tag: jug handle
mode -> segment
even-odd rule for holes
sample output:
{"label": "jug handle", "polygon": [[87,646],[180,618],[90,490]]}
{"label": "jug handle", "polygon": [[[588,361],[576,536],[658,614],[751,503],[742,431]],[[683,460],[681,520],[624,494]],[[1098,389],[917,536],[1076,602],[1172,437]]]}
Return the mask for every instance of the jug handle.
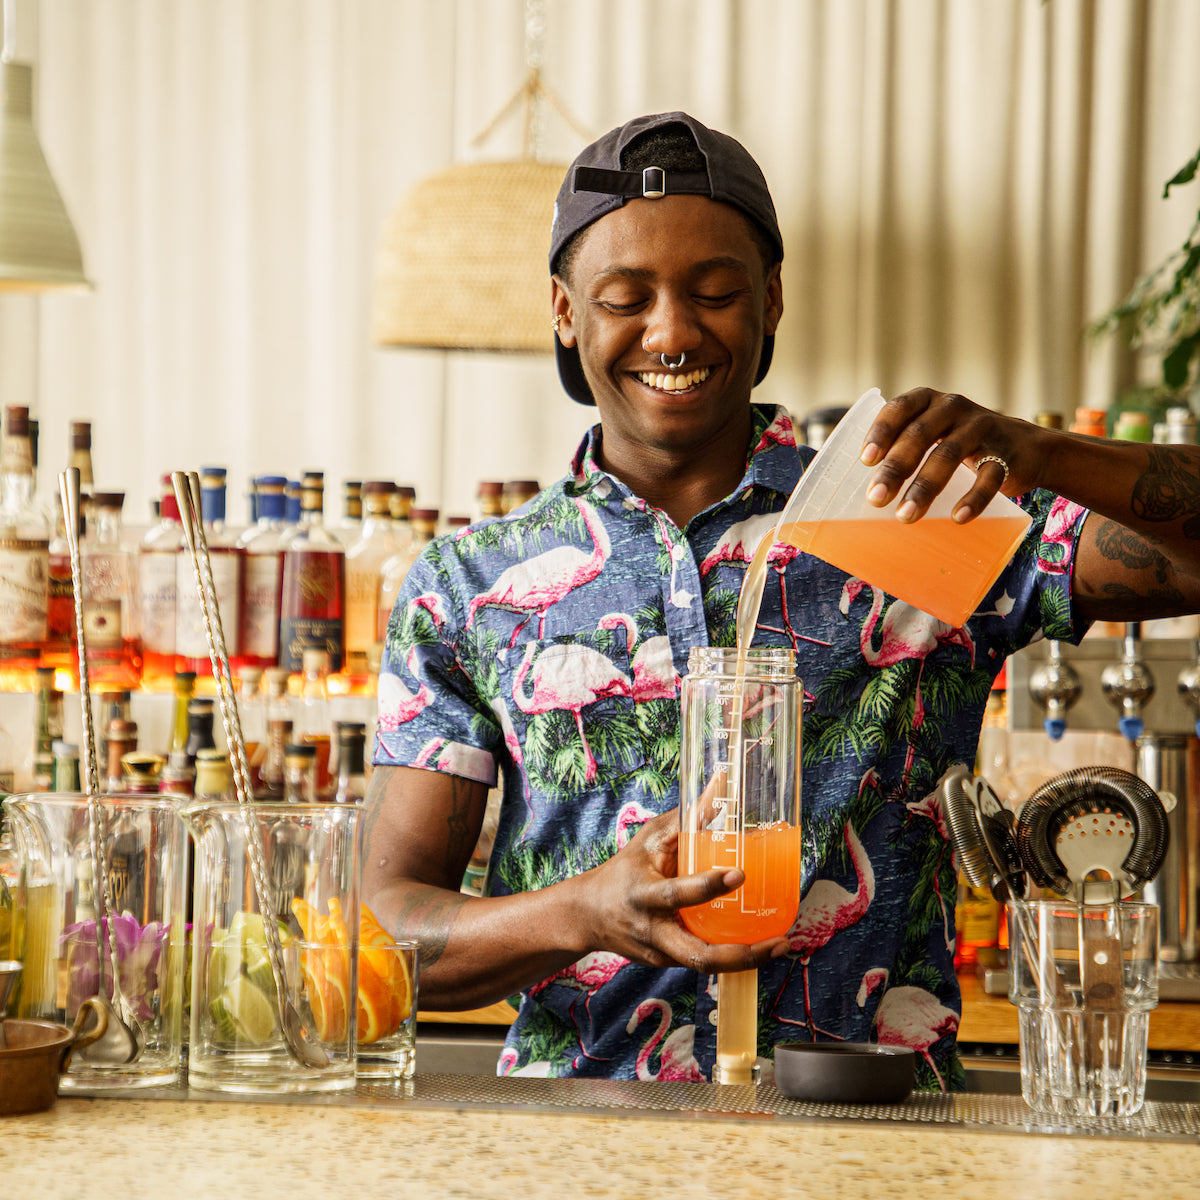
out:
{"label": "jug handle", "polygon": [[[108,1014],[104,1006],[97,1004],[95,997],[89,997],[81,1003],[71,1030],[72,1037],[64,1055],[59,1073],[65,1073],[70,1065],[71,1056],[74,1050],[84,1048],[99,1040],[107,1032],[108,1022]],[[95,1025],[84,1032],[89,1014],[95,1017]]]}

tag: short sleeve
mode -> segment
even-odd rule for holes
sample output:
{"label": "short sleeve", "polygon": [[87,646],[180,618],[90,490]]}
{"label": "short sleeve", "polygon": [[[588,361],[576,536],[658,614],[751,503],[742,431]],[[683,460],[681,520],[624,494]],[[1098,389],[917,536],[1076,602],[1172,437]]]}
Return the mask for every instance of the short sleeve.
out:
{"label": "short sleeve", "polygon": [[468,665],[460,658],[459,647],[463,644],[462,603],[452,579],[452,546],[447,539],[437,539],[426,548],[407,574],[390,616],[379,678],[377,731],[372,762],[377,766],[407,766],[455,774],[493,787],[497,777],[497,747],[503,742],[500,727],[491,709],[481,700]]}

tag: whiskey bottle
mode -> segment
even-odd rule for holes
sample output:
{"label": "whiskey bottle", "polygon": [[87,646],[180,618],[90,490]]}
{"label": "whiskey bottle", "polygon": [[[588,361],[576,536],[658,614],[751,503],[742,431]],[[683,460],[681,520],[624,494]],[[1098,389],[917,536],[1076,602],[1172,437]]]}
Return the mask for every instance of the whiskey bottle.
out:
{"label": "whiskey bottle", "polygon": [[268,797],[282,798],[285,769],[285,748],[292,740],[294,722],[292,702],[288,692],[288,672],[282,668],[270,668],[264,674],[267,692],[267,739],[260,763],[252,763],[252,771],[256,771],[263,794]]}
{"label": "whiskey bottle", "polygon": [[63,737],[63,713],[62,694],[55,685],[55,670],[51,667],[39,667],[36,672],[37,684],[36,717],[33,770],[34,790],[38,792],[50,792],[54,786],[54,766],[53,743]]}
{"label": "whiskey bottle", "polygon": [[245,553],[244,571],[245,577],[243,640],[238,666],[251,665],[265,668],[278,663],[283,569],[284,518],[286,478],[276,475],[262,475],[255,482],[255,510],[258,514],[254,525],[242,534],[237,543]]}
{"label": "whiskey bottle", "polygon": [[363,518],[362,482],[358,480],[343,480],[343,514],[335,532],[345,546],[349,546],[359,535]]}
{"label": "whiskey bottle", "polygon": [[54,505],[55,523],[48,549],[47,634],[42,649],[41,664],[54,670],[60,689],[78,689],[78,663],[76,653],[76,631],[73,581],[69,546],[63,515],[61,497],[55,497]]}
{"label": "whiskey bottle", "polygon": [[387,560],[380,569],[378,620],[378,639],[381,643],[386,637],[387,625],[397,596],[409,569],[436,534],[439,511],[435,509],[416,508],[411,510],[412,539],[408,547]]}
{"label": "whiskey bottle", "polygon": [[301,672],[303,650],[306,643],[319,643],[327,649],[330,671],[339,673],[343,664],[344,642],[345,550],[339,540],[325,527],[323,519],[323,472],[306,472],[303,479],[301,522],[285,533],[283,584],[280,629],[280,665],[292,674]]}
{"label": "whiskey bottle", "polygon": [[317,800],[316,787],[316,747],[309,744],[292,743],[285,746],[285,775],[283,799],[285,803],[313,803]]}
{"label": "whiskey bottle", "polygon": [[189,706],[195,694],[196,677],[194,672],[186,671],[175,672],[173,680],[174,699],[172,709],[171,737],[168,749],[168,756],[178,753],[186,754],[189,729]]}
{"label": "whiskey bottle", "polygon": [[92,439],[92,429],[90,421],[72,421],[69,426],[70,436],[70,448],[69,465],[77,469],[80,474],[81,511],[85,525],[91,520],[91,495],[93,488]]}
{"label": "whiskey bottle", "polygon": [[107,735],[107,775],[106,784],[109,792],[121,792],[125,781],[125,773],[122,767],[122,761],[124,757],[137,751],[138,729],[136,722],[122,718],[115,718],[109,724]]}
{"label": "whiskey bottle", "polygon": [[0,451],[0,641],[0,691],[33,691],[42,645],[47,635],[49,523],[34,499],[32,465],[28,432],[28,408],[10,405],[5,411],[4,439]]}
{"label": "whiskey bottle", "polygon": [[341,722],[338,727],[338,763],[337,780],[333,798],[335,803],[357,803],[365,796],[365,724],[352,722]]}
{"label": "whiskey bottle", "polygon": [[228,755],[214,747],[199,751],[196,762],[195,796],[198,800],[221,801],[229,802],[236,799],[232,768]]}
{"label": "whiskey bottle", "polygon": [[[217,467],[203,467],[200,472],[202,516],[211,564],[217,604],[228,657],[232,662],[240,654],[242,601],[244,586],[243,568],[245,553],[236,543],[236,538],[226,529],[225,514],[226,469]],[[210,651],[190,553],[185,548],[177,555],[176,598],[176,668],[194,671],[199,679],[212,677]]]}
{"label": "whiskey bottle", "polygon": [[393,483],[385,481],[369,481],[363,485],[364,514],[360,536],[348,548],[346,554],[346,653],[343,674],[350,694],[373,694],[376,686],[369,667],[371,645],[379,640],[378,616],[382,564],[404,547],[396,533],[390,515],[390,500],[396,489]]}
{"label": "whiskey bottle", "polygon": [[314,747],[315,757],[313,767],[315,796],[320,799],[330,790],[329,765],[331,754],[331,720],[328,685],[328,655],[324,645],[309,644],[304,647],[302,658],[302,682],[296,722],[294,742]]}
{"label": "whiskey bottle", "polygon": [[[184,552],[184,540],[178,503],[168,475],[161,478],[162,492],[159,504],[159,520],[141,539],[137,559],[137,609],[143,656],[142,685],[146,691],[168,691],[173,688],[176,666],[175,657],[177,574],[180,554]],[[194,592],[194,584],[189,576],[188,585]],[[52,552],[51,573],[55,570]]]}
{"label": "whiskey bottle", "polygon": [[196,697],[188,703],[188,737],[185,749],[189,761],[194,765],[200,750],[215,748],[214,719],[214,700],[210,697]]}
{"label": "whiskey bottle", "polygon": [[122,541],[121,514],[124,498],[123,492],[96,492],[92,496],[93,519],[80,548],[83,612],[89,680],[94,687],[125,690],[138,687],[142,674],[142,649],[135,625],[135,554]]}
{"label": "whiskey bottle", "polygon": [[540,486],[537,480],[511,480],[504,484],[502,494],[502,508],[505,515],[515,510],[538,494]]}
{"label": "whiskey bottle", "polygon": [[479,482],[477,489],[477,511],[480,518],[485,519],[503,516],[503,481],[488,480]]}

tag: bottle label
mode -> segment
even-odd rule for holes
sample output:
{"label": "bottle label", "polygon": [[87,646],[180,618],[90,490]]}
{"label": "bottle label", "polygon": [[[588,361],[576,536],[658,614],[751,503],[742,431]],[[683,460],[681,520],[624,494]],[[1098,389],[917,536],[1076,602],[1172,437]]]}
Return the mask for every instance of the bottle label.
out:
{"label": "bottle label", "polygon": [[303,669],[303,649],[316,643],[322,644],[328,653],[329,671],[334,674],[342,669],[343,623],[341,619],[312,617],[286,617],[281,622],[280,649],[280,666],[295,674]]}
{"label": "bottle label", "polygon": [[138,583],[140,628],[144,648],[147,653],[173,655],[175,650],[176,598],[176,555],[172,553],[143,552],[139,560]]}
{"label": "bottle label", "polygon": [[243,654],[273,660],[277,657],[280,626],[280,600],[282,584],[282,557],[280,553],[258,554],[247,554],[246,567],[245,611]]}
{"label": "bottle label", "polygon": [[[176,593],[176,654],[184,657],[206,659],[209,655],[209,647],[190,558],[186,552],[177,556]],[[234,553],[211,552],[210,556],[213,578],[227,655],[231,658],[240,652],[239,637],[241,616],[240,603],[241,557]]]}
{"label": "bottle label", "polygon": [[87,600],[83,606],[83,614],[86,644],[89,650],[109,650],[120,647],[123,643],[121,621],[121,603],[119,599]]}
{"label": "bottle label", "polygon": [[47,631],[48,580],[49,568],[48,541],[16,539],[0,541],[0,644],[44,641]]}

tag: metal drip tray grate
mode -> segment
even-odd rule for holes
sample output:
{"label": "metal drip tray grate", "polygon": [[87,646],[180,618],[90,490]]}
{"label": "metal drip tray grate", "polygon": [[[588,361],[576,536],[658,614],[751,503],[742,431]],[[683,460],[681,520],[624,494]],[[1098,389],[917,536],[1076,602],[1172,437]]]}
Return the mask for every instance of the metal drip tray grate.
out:
{"label": "metal drip tray grate", "polygon": [[344,1098],[344,1102],[401,1104],[425,1108],[478,1108],[511,1111],[569,1111],[585,1115],[631,1113],[673,1119],[770,1118],[785,1121],[822,1121],[841,1120],[961,1128],[975,1130],[1163,1140],[1193,1140],[1200,1136],[1200,1104],[1146,1102],[1141,1112],[1130,1118],[1101,1118],[1085,1122],[1033,1113],[1018,1095],[914,1093],[905,1103],[890,1105],[823,1104],[791,1100],[771,1086],[719,1086],[702,1083],[665,1083],[578,1079],[502,1078],[461,1075],[417,1075],[400,1098],[395,1088],[360,1083],[355,1094]]}

